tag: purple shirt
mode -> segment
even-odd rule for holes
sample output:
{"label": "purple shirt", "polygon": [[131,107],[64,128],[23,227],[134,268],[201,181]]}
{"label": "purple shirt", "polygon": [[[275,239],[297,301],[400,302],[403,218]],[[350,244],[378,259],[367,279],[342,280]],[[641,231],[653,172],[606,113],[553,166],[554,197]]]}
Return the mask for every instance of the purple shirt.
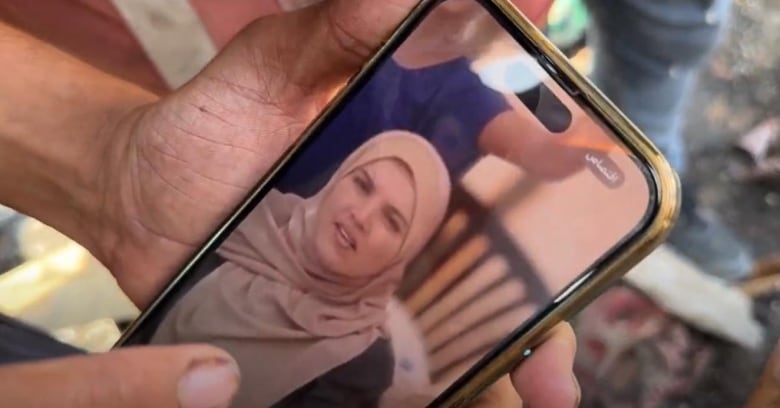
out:
{"label": "purple shirt", "polygon": [[438,65],[412,70],[403,68],[390,58],[384,63],[371,79],[358,91],[344,108],[306,148],[278,181],[276,187],[285,192],[292,192],[304,196],[310,196],[320,189],[339,165],[347,156],[370,138],[386,130],[407,130],[425,137],[436,147],[454,178],[459,176],[472,165],[479,156],[478,139],[486,125],[499,114],[511,108],[502,94],[486,86],[472,70],[468,59],[460,58]]}

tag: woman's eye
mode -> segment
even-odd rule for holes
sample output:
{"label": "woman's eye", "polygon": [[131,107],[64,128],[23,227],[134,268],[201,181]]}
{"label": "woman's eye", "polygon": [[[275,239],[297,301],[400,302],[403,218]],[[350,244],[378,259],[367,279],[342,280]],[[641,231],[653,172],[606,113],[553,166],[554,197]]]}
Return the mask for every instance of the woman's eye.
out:
{"label": "woman's eye", "polygon": [[371,187],[370,183],[369,182],[365,177],[360,175],[356,175],[354,178],[354,181],[356,185],[360,191],[367,194],[370,193]]}
{"label": "woman's eye", "polygon": [[392,232],[401,234],[400,233],[402,232],[402,228],[401,224],[396,218],[389,214],[385,217],[386,219],[388,224]]}

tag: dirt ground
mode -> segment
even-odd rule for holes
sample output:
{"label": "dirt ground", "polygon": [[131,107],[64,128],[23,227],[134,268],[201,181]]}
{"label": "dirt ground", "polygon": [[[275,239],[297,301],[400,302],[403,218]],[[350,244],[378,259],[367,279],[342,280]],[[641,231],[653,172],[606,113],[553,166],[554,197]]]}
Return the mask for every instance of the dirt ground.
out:
{"label": "dirt ground", "polygon": [[733,169],[744,162],[744,157],[731,146],[738,137],[768,118],[780,115],[780,0],[736,0],[731,31],[700,80],[699,90],[690,107],[687,133],[691,151],[691,175],[702,184],[702,200],[717,209],[727,222],[746,239],[758,256],[764,256],[780,250],[780,176],[775,184],[756,185],[737,182],[731,174]]}
{"label": "dirt ground", "polygon": [[[780,6],[780,0],[736,0],[730,32],[700,80],[698,91],[690,107],[687,132],[691,153],[690,170],[692,178],[701,184],[701,201],[717,210],[728,224],[744,238],[758,258],[780,252],[780,175],[774,181],[762,184],[753,184],[737,181],[733,175],[734,171],[746,163],[746,157],[732,146],[738,138],[768,118],[780,116]],[[754,354],[724,345],[719,346],[719,353],[711,373],[691,396],[673,406],[678,407],[741,407],[750,392],[768,354],[780,335],[780,296],[776,295],[760,299],[756,306],[756,314],[767,327],[768,340],[766,349]]]}

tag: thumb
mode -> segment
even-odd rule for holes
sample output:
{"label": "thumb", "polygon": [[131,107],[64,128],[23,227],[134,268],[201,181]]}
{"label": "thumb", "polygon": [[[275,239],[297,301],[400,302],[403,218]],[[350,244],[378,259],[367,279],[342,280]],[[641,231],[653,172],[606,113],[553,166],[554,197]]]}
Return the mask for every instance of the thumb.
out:
{"label": "thumb", "polygon": [[206,408],[227,407],[238,387],[239,377],[237,365],[226,353],[209,346],[178,346],[174,347],[150,347],[120,350],[98,355],[73,357],[27,364],[9,365],[0,368],[0,393],[3,407],[12,408],[22,407],[27,408],[59,407],[64,408],[124,408],[137,407]]}
{"label": "thumb", "polygon": [[308,51],[301,53],[299,47],[297,53],[300,59],[301,69],[292,73],[297,76],[295,81],[305,85],[312,86],[324,80],[326,83],[342,81],[357,70],[379,47],[419,1],[415,0],[384,0],[380,2],[373,0],[328,0],[320,3],[301,13],[301,17],[306,18],[306,12],[311,13],[312,23],[308,32],[301,30],[297,31],[307,37],[301,44],[305,44]]}
{"label": "thumb", "polygon": [[[325,103],[340,86],[366,62],[414,7],[418,0],[326,0],[305,8],[261,18],[242,31],[199,76],[207,81],[194,81],[199,89],[206,82],[215,82],[220,89],[226,87],[251,101],[276,105],[287,115],[290,105],[297,106],[306,105],[307,97],[314,97]],[[307,113],[317,112],[309,109]]]}

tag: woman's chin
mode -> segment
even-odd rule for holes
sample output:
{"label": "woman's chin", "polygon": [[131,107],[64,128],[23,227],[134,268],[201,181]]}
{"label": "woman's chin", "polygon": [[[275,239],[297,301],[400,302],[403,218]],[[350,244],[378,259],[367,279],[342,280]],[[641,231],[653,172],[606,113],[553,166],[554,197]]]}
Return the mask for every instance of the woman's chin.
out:
{"label": "woman's chin", "polygon": [[319,245],[317,248],[316,255],[321,265],[324,269],[332,272],[340,276],[345,275],[345,268],[350,262],[350,257],[343,253],[345,251],[340,251],[330,246]]}
{"label": "woman's chin", "polygon": [[362,282],[372,276],[374,271],[382,268],[377,268],[377,264],[382,264],[383,262],[376,260],[357,259],[354,252],[342,248],[334,245],[330,245],[322,243],[316,247],[315,253],[320,264],[324,269],[333,275],[334,279],[348,283]]}

